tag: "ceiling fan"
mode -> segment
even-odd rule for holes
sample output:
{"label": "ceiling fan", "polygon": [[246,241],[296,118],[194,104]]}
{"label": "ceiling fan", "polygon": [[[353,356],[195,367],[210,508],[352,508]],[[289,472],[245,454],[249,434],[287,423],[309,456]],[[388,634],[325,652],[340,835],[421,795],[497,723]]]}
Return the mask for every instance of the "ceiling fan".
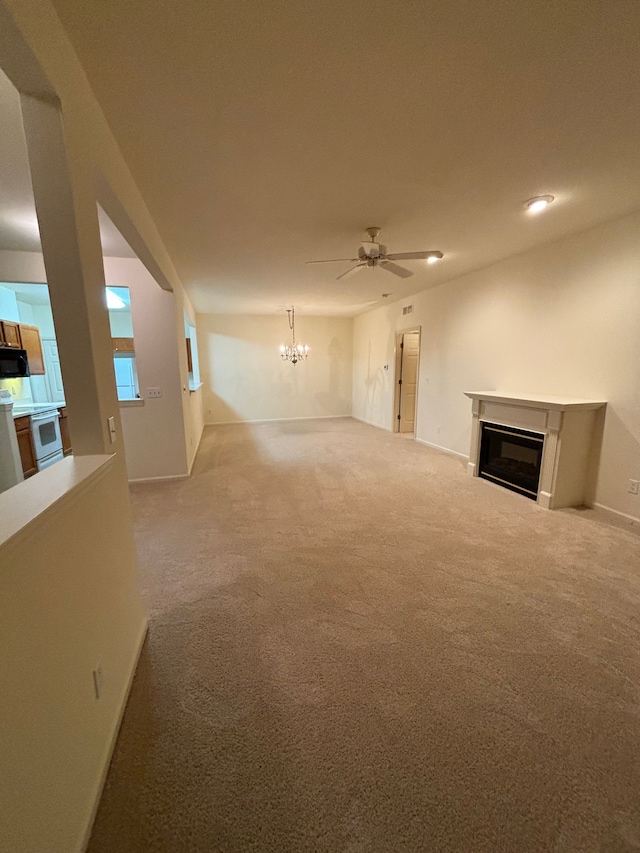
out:
{"label": "ceiling fan", "polygon": [[377,227],[370,227],[365,229],[371,240],[364,243],[358,248],[358,258],[308,261],[307,264],[342,262],[351,262],[357,264],[343,273],[337,276],[336,281],[347,277],[361,269],[378,267],[405,279],[413,275],[412,271],[395,263],[396,260],[414,260],[423,259],[431,263],[443,258],[442,252],[433,250],[428,251],[397,253],[389,253],[386,246],[376,241],[381,229]]}

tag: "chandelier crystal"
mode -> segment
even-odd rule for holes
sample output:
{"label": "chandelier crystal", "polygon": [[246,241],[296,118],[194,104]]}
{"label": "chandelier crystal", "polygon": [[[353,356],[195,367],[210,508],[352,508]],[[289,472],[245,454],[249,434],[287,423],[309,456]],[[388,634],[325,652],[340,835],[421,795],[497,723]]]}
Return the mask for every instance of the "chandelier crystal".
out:
{"label": "chandelier crystal", "polygon": [[292,308],[287,310],[289,327],[292,331],[292,341],[291,345],[281,345],[280,350],[281,358],[285,361],[289,361],[295,365],[298,361],[305,360],[308,355],[309,347],[301,344],[297,344],[295,338],[295,315],[293,305]]}

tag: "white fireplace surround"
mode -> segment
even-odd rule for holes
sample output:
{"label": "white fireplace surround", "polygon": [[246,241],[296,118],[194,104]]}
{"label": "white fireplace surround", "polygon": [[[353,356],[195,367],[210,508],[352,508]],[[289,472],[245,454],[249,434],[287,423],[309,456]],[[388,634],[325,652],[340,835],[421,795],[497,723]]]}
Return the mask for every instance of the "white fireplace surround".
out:
{"label": "white fireplace surround", "polygon": [[486,391],[476,392],[464,392],[472,401],[473,418],[468,473],[477,477],[478,472],[482,427],[483,422],[524,429],[543,435],[544,441],[537,501],[542,507],[550,509],[584,504],[587,499],[588,476],[594,448],[594,429],[598,412],[606,406],[606,402],[566,398],[529,396]]}

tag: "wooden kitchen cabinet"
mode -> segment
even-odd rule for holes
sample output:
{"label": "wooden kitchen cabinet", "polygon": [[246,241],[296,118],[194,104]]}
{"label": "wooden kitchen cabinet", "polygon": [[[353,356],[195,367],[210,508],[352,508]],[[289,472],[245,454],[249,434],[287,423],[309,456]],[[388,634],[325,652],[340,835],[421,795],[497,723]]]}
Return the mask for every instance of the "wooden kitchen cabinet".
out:
{"label": "wooden kitchen cabinet", "polygon": [[35,454],[31,432],[30,418],[28,415],[14,419],[14,424],[16,431],[22,466],[25,479],[37,473],[37,468]]}
{"label": "wooden kitchen cabinet", "polygon": [[63,452],[65,456],[71,454],[72,450],[71,442],[66,411],[66,407],[59,408],[59,424],[63,447]]}
{"label": "wooden kitchen cabinet", "polygon": [[134,338],[114,337],[112,339],[113,351],[116,352],[135,353]]}
{"label": "wooden kitchen cabinet", "polygon": [[45,370],[44,359],[39,329],[37,327],[20,323],[19,328],[20,336],[22,344],[22,348],[26,351],[31,375],[45,375]]}
{"label": "wooden kitchen cabinet", "polygon": [[0,331],[2,339],[2,345],[19,349],[21,348],[21,341],[19,324],[17,322],[5,320],[0,320]]}

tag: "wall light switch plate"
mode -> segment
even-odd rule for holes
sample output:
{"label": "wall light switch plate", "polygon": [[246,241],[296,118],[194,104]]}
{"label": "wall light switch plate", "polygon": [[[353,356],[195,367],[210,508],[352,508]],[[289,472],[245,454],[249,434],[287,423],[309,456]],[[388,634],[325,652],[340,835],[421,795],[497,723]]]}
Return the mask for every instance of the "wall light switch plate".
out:
{"label": "wall light switch plate", "polygon": [[629,485],[628,492],[634,495],[639,495],[640,485],[640,481],[631,479],[629,481]]}
{"label": "wall light switch plate", "polygon": [[147,398],[162,398],[162,389],[158,387],[152,388],[147,388]]}
{"label": "wall light switch plate", "polygon": [[108,425],[109,433],[111,444],[114,444],[116,441],[116,435],[115,418],[112,416],[108,418]]}

